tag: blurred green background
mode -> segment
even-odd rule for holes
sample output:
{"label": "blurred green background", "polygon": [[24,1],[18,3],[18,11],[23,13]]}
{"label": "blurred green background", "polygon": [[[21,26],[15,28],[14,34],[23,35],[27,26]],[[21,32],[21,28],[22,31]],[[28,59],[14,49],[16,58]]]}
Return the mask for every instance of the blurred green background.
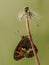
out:
{"label": "blurred green background", "polygon": [[[21,23],[17,18],[18,13],[22,10],[24,10],[22,9],[26,6],[29,6],[31,10],[32,9],[34,11],[39,12],[39,13],[41,17],[41,19],[40,20],[34,19],[35,20],[30,20],[31,22],[30,23],[30,27],[32,35],[33,40],[36,45],[37,46],[39,51],[38,50],[38,54],[41,65],[49,65],[49,0],[0,0],[0,65],[28,65],[26,64],[31,65],[35,65],[36,64],[35,61],[34,57],[30,59],[26,58],[23,58],[23,59],[19,61],[15,61],[13,58],[14,50],[18,43],[21,39],[22,34],[23,35],[26,35],[27,34],[25,26],[25,22],[22,22],[26,20],[22,20]],[[39,27],[36,25],[39,24]]]}

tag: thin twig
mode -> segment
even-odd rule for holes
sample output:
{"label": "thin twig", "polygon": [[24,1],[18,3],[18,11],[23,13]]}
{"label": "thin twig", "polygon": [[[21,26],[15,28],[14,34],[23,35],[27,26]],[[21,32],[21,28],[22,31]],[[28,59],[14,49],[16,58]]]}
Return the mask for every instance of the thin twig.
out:
{"label": "thin twig", "polygon": [[28,35],[32,48],[35,58],[36,64],[39,65],[40,65],[39,59],[37,55],[33,44],[34,44],[32,38],[32,36],[30,30],[28,17],[26,14],[26,27]]}

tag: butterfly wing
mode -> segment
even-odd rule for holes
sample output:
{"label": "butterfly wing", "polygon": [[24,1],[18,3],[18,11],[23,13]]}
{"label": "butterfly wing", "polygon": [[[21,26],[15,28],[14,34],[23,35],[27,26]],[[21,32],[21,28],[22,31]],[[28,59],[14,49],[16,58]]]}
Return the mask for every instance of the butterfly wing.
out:
{"label": "butterfly wing", "polygon": [[21,40],[18,44],[16,48],[15,49],[14,54],[14,58],[16,61],[22,59],[24,56],[24,52],[22,50],[22,46],[23,40]]}
{"label": "butterfly wing", "polygon": [[[26,49],[25,57],[30,58],[34,56],[34,55],[30,42],[29,38],[25,36],[24,38],[24,42],[22,47]],[[38,50],[36,46],[35,45],[34,43],[34,47],[37,55]]]}
{"label": "butterfly wing", "polygon": [[[32,48],[29,48],[26,54],[27,59],[28,58],[32,58],[34,55]],[[36,46],[34,45],[36,53],[37,55],[38,50]]]}

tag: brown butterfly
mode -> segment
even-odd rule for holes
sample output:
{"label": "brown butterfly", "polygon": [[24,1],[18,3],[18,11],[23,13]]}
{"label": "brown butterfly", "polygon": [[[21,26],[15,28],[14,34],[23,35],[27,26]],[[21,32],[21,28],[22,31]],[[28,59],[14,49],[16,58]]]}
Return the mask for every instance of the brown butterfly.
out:
{"label": "brown butterfly", "polygon": [[[34,56],[33,51],[31,46],[30,41],[28,37],[29,36],[22,36],[22,39],[21,40],[18,44],[14,52],[14,58],[16,61],[21,59],[25,57],[30,58],[32,58]],[[38,51],[37,47],[34,45],[34,46],[37,54]]]}

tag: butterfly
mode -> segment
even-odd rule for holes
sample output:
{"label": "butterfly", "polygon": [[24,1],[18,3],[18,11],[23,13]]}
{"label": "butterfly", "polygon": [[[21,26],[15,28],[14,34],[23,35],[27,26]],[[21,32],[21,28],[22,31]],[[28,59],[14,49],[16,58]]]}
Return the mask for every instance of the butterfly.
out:
{"label": "butterfly", "polygon": [[[25,57],[28,58],[32,58],[34,56],[33,51],[31,46],[30,41],[27,35],[26,36],[22,36],[22,38],[18,44],[14,51],[14,59],[17,61]],[[34,43],[35,50],[37,55],[38,50],[36,46],[35,45]]]}

